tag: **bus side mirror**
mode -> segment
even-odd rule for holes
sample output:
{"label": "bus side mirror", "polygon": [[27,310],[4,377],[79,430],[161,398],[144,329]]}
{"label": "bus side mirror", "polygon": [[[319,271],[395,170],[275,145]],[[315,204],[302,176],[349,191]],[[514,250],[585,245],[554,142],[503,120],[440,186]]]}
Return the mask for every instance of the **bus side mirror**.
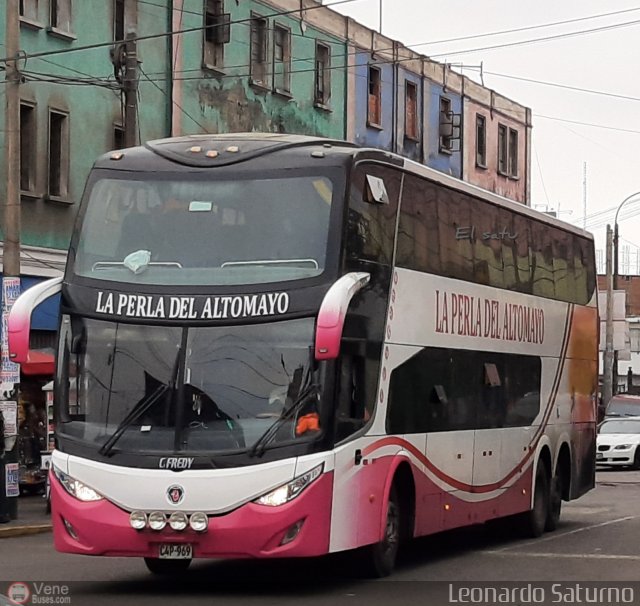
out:
{"label": "bus side mirror", "polygon": [[20,295],[11,308],[8,320],[8,338],[9,352],[11,360],[19,364],[29,363],[29,344],[31,317],[34,309],[45,300],[61,291],[63,278],[59,277],[42,282],[30,288]]}
{"label": "bus side mirror", "polygon": [[315,350],[315,360],[327,360],[337,358],[340,352],[340,347],[347,310],[353,297],[359,291],[370,282],[370,274],[363,272],[352,272],[344,276],[334,283],[325,296],[319,311],[316,329]]}

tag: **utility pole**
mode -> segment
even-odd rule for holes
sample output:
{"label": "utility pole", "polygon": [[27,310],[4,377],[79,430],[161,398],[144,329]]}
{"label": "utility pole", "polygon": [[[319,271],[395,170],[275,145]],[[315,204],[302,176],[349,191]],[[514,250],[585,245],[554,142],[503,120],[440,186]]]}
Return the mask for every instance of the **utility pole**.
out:
{"label": "utility pole", "polygon": [[123,88],[125,100],[124,133],[124,137],[125,147],[135,147],[138,143],[138,120],[137,116],[138,106],[138,66],[136,34],[132,32],[126,33],[125,52],[125,72],[123,82]]}
{"label": "utility pole", "polygon": [[606,241],[606,278],[607,282],[606,295],[606,321],[605,342],[604,359],[603,380],[602,403],[605,408],[613,394],[613,363],[614,359],[613,342],[613,270],[612,257],[613,239],[611,226],[607,224]]}
{"label": "utility pole", "polygon": [[2,477],[3,493],[0,497],[0,517],[17,518],[18,477],[17,434],[17,400],[14,396],[20,381],[20,367],[9,359],[7,322],[10,309],[20,293],[20,241],[21,221],[20,210],[20,75],[18,67],[20,37],[19,0],[6,0],[6,12],[5,49],[7,58],[5,69],[5,144],[6,188],[3,205],[2,327],[0,385],[0,397],[5,427],[4,448],[0,455],[0,473]]}

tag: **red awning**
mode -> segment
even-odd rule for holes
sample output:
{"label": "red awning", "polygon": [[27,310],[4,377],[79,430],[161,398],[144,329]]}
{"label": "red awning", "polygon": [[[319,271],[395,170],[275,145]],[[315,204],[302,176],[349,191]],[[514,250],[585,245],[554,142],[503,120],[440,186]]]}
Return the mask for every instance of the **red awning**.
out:
{"label": "red awning", "polygon": [[22,374],[31,376],[38,375],[45,375],[52,376],[55,371],[55,362],[54,355],[45,351],[37,350],[29,350],[26,363],[21,364],[20,368]]}

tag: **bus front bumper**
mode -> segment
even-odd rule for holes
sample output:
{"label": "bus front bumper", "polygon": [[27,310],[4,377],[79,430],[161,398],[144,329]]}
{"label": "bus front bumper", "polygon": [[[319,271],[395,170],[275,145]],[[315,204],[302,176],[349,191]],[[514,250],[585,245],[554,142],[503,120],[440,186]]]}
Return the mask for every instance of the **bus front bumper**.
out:
{"label": "bus front bumper", "polygon": [[101,556],[136,557],[159,557],[162,545],[190,545],[193,558],[261,558],[318,556],[328,553],[333,483],[333,472],[322,475],[296,498],[284,505],[273,507],[248,503],[225,515],[209,516],[208,531],[198,533],[188,528],[183,531],[174,531],[168,525],[161,531],[146,529],[137,531],[130,526],[129,513],[106,499],[90,502],[82,502],[70,495],[55,477],[51,478],[52,517],[55,547],[59,552]]}

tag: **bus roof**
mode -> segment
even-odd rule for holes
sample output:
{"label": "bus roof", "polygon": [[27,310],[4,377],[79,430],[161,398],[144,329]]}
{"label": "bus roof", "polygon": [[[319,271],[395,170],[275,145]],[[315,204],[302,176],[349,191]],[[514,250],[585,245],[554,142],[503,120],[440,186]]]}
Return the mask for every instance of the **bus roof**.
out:
{"label": "bus roof", "polygon": [[[513,201],[499,195],[406,158],[380,149],[362,147],[345,141],[312,136],[271,133],[230,133],[226,134],[202,134],[154,140],[138,147],[109,152],[98,159],[95,166],[101,168],[130,170],[151,168],[149,163],[161,158],[171,163],[193,168],[212,168],[236,164],[278,152],[312,147],[311,156],[320,157],[335,155],[352,156],[355,161],[365,159],[392,164],[435,182],[485,200],[507,209],[593,240],[593,235],[585,230],[533,209],[522,203]],[[114,161],[125,160],[122,166],[114,166]]]}

